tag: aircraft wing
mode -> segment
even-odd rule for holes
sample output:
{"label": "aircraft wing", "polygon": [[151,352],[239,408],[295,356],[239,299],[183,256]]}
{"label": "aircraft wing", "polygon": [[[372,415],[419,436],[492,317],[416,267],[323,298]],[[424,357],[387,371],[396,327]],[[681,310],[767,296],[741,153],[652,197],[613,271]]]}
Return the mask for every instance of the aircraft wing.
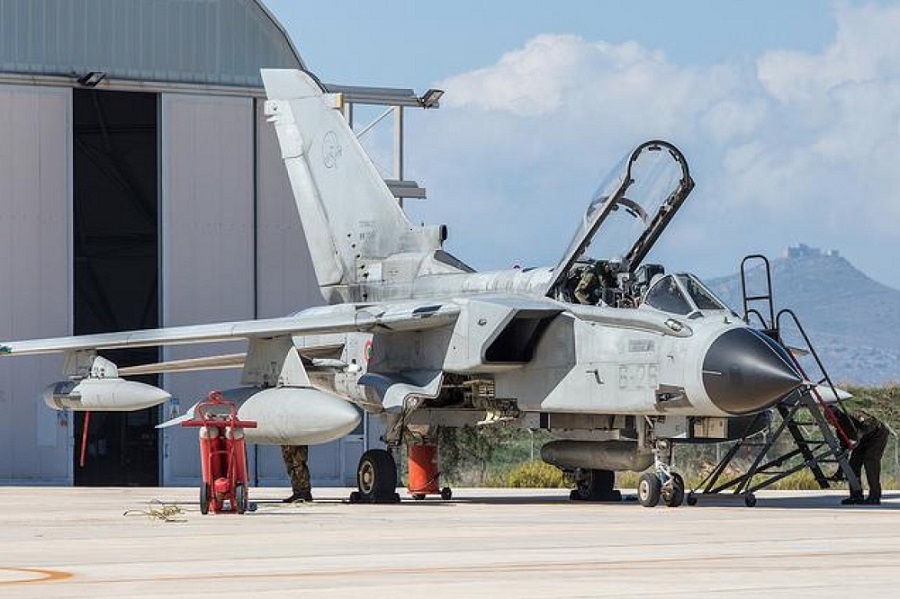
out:
{"label": "aircraft wing", "polygon": [[343,305],[312,308],[290,316],[270,319],[239,321],[55,338],[0,342],[0,355],[24,355],[186,344],[233,341],[239,339],[270,338],[288,335],[296,336],[317,335],[332,333],[410,331],[431,329],[453,324],[460,312],[459,306],[451,302],[438,303],[408,303],[384,305]]}

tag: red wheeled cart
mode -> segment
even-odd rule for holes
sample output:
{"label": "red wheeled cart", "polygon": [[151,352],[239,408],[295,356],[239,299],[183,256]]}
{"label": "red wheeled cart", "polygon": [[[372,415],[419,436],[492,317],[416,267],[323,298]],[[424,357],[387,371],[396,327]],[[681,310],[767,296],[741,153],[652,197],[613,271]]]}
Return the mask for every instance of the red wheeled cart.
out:
{"label": "red wheeled cart", "polygon": [[[249,507],[246,450],[243,428],[257,428],[257,422],[238,420],[235,404],[225,400],[219,391],[211,391],[207,400],[196,405],[196,418],[182,422],[182,426],[199,428],[200,453],[202,472],[202,482],[200,492],[200,513],[207,514],[211,508],[214,513],[228,511],[243,514]],[[224,509],[227,501],[230,509]]]}

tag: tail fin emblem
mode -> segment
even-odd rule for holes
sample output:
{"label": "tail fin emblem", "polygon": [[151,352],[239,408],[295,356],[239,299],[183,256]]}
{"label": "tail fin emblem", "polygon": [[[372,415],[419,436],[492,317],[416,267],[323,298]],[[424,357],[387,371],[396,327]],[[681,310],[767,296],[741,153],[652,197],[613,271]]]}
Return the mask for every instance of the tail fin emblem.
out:
{"label": "tail fin emblem", "polygon": [[338,159],[342,153],[342,148],[335,132],[333,131],[328,131],[325,135],[323,141],[323,157],[324,165],[328,168],[334,168],[337,164]]}

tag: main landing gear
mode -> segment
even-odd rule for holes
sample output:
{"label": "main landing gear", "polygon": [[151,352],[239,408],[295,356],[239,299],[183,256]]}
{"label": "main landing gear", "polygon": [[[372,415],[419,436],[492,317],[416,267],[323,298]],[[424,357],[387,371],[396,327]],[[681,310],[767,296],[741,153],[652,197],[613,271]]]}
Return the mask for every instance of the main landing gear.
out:
{"label": "main landing gear", "polygon": [[[400,501],[400,496],[396,491],[398,482],[396,461],[392,452],[384,449],[373,449],[365,452],[360,459],[357,472],[357,480],[358,490],[351,493],[349,499],[350,503],[395,503]],[[422,500],[428,495],[438,495],[444,500],[449,500],[453,497],[450,487],[439,488],[440,474],[438,470],[437,445],[421,442],[408,447],[408,471],[409,481],[408,490],[411,497],[416,500]]]}
{"label": "main landing gear", "polygon": [[601,502],[618,502],[622,499],[620,491],[614,489],[615,475],[614,471],[591,469],[578,469],[572,474],[577,487],[570,492],[570,500]]}
{"label": "main landing gear", "polygon": [[[672,454],[671,444],[665,440],[657,440],[654,445],[655,467],[655,472],[647,472],[640,477],[637,490],[638,499],[643,507],[655,507],[662,500],[667,507],[679,507],[685,500],[685,484],[681,475],[671,471],[669,465]],[[661,454],[665,456],[665,462],[660,459]]]}
{"label": "main landing gear", "polygon": [[400,501],[400,495],[396,492],[397,482],[397,469],[395,460],[391,452],[383,449],[372,449],[365,452],[360,459],[357,472],[357,480],[358,490],[351,493],[349,499],[351,503],[365,502],[370,503],[395,503]]}

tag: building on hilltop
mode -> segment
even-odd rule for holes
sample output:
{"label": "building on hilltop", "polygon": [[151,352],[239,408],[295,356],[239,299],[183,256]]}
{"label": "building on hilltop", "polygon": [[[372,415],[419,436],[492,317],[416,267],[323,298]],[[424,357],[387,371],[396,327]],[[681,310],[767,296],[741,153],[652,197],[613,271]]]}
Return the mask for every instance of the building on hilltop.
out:
{"label": "building on hilltop", "polygon": [[840,257],[839,251],[834,249],[823,250],[809,246],[803,243],[797,243],[799,244],[789,246],[784,253],[784,257],[790,259],[819,256]]}

